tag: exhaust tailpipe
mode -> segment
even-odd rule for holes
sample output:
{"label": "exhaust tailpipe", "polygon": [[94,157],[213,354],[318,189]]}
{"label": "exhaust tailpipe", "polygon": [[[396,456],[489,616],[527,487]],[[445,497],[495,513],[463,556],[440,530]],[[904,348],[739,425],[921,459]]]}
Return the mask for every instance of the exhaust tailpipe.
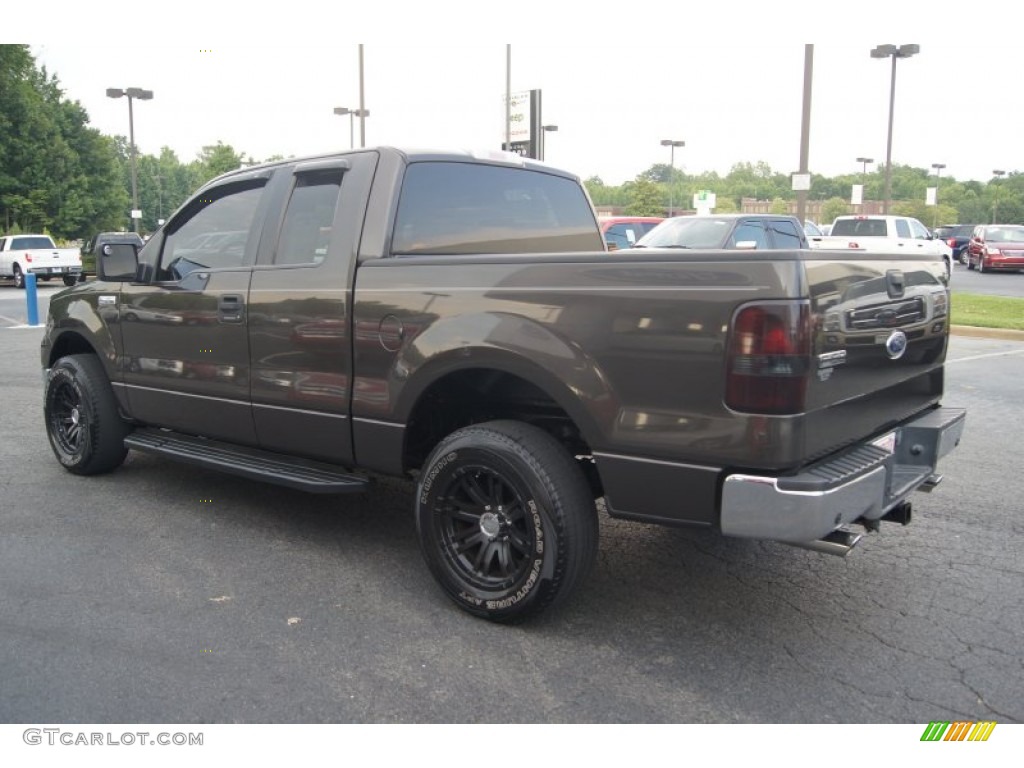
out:
{"label": "exhaust tailpipe", "polygon": [[784,542],[797,547],[832,555],[843,557],[847,556],[863,537],[864,533],[858,533],[844,529],[836,529],[821,539],[808,542]]}

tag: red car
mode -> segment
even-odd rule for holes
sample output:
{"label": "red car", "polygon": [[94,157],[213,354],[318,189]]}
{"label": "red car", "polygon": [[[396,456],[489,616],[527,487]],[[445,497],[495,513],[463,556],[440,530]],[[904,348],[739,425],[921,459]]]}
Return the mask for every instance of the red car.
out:
{"label": "red car", "polygon": [[1010,270],[1019,271],[1024,270],[1024,226],[1012,225],[981,225],[976,227],[967,248],[968,256],[967,267],[972,270],[977,266],[979,273],[991,270]]}

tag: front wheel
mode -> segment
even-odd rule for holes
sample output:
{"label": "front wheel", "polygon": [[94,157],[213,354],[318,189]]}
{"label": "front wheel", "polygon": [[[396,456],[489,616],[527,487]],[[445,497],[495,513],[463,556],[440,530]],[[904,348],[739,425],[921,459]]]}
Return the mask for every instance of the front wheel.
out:
{"label": "front wheel", "polygon": [[978,257],[977,268],[979,273],[984,273],[985,269],[984,262],[984,254]]}
{"label": "front wheel", "polygon": [[593,497],[583,473],[571,455],[551,435],[533,426],[512,421],[495,421],[460,429],[443,440],[426,461],[417,487],[416,520],[423,555],[435,579],[454,602],[469,613],[494,621],[508,622],[519,620],[564,600],[589,572],[597,552],[598,524]]}
{"label": "front wheel", "polygon": [[60,463],[70,472],[82,475],[91,475],[111,471],[122,464],[127,454],[124,439],[131,427],[120,417],[115,397],[102,365],[94,355],[83,354],[63,357],[53,366],[47,378],[44,400],[44,415],[47,432],[51,446]]}

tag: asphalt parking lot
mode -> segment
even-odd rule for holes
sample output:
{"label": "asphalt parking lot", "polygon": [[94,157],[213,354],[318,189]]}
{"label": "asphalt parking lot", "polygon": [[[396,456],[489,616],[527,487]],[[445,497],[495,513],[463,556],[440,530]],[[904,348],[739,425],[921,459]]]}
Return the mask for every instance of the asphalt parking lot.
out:
{"label": "asphalt parking lot", "polygon": [[924,723],[934,720],[1024,721],[1024,574],[1020,554],[1024,525],[1019,514],[1024,485],[1018,467],[1024,342],[953,337],[945,403],[970,409],[964,441],[941,468],[946,478],[934,494],[917,494],[912,526],[884,526],[845,560],[772,543],[731,540],[707,533],[619,522],[603,516],[600,561],[571,604],[520,627],[492,625],[461,613],[436,589],[418,552],[408,485],[383,479],[372,494],[358,497],[316,497],[133,454],[123,468],[105,477],[78,478],[59,468],[43,434],[38,346],[42,329],[0,329],[5,410],[0,426],[0,669],[4,669],[0,722],[120,723],[413,722]]}

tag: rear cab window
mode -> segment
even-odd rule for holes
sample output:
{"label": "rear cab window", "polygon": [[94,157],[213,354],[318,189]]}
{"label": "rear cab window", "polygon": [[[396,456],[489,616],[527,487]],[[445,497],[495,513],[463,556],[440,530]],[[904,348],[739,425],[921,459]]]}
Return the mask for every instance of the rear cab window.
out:
{"label": "rear cab window", "polygon": [[406,170],[397,212],[391,250],[394,255],[435,255],[574,252],[604,250],[604,244],[591,205],[581,185],[574,179],[530,169],[486,164],[443,161],[425,161],[410,164]]}

